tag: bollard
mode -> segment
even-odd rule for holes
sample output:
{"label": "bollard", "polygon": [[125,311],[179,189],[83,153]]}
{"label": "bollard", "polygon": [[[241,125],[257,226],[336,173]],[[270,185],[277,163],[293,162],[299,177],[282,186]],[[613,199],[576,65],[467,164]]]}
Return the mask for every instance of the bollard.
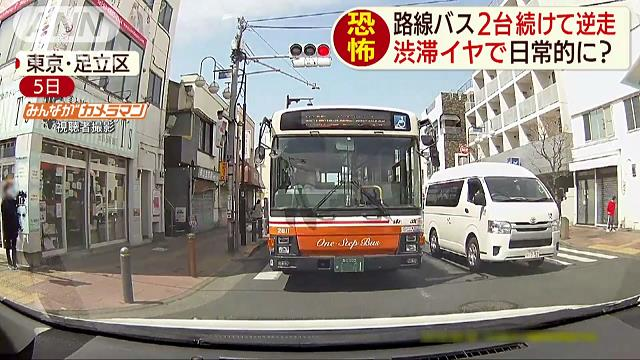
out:
{"label": "bollard", "polygon": [[251,240],[254,244],[256,242],[257,238],[258,221],[259,220],[255,219],[252,224],[252,229]]}
{"label": "bollard", "polygon": [[123,296],[124,302],[129,304],[134,302],[131,265],[130,252],[127,247],[122,247],[120,251],[120,262],[121,270],[122,286]]}
{"label": "bollard", "polygon": [[195,233],[187,233],[188,259],[188,263],[189,273],[191,277],[197,277],[196,256],[196,248]]}

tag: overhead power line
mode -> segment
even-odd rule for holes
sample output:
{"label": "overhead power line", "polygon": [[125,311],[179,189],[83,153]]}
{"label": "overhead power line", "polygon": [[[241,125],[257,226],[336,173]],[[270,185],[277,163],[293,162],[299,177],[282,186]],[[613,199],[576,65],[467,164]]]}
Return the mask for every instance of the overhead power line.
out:
{"label": "overhead power line", "polygon": [[300,82],[304,84],[313,88],[317,87],[317,84],[313,83],[291,74],[276,67],[258,60],[253,61],[257,63],[274,71],[282,74]]}
{"label": "overhead power line", "polygon": [[258,25],[250,25],[249,28],[271,29],[295,30],[306,30],[325,29],[330,29],[333,27],[329,26],[278,26]]}
{"label": "overhead power line", "polygon": [[[346,11],[346,10],[341,10],[322,12],[302,14],[286,16],[274,17],[249,20],[248,19],[248,23],[252,23],[261,22],[283,20],[304,18],[313,17],[325,16],[330,15],[340,14]],[[426,1],[407,3],[392,5],[395,6],[411,6],[424,5],[445,3],[449,3],[459,1],[457,0],[430,0]]]}
{"label": "overhead power line", "polygon": [[[252,32],[256,34],[256,36],[260,39],[272,50],[275,55],[279,54],[279,53],[271,43],[264,38],[258,31],[252,28],[250,28]],[[297,69],[293,67],[289,60],[284,60],[293,71],[299,76],[306,81],[309,82]]]}

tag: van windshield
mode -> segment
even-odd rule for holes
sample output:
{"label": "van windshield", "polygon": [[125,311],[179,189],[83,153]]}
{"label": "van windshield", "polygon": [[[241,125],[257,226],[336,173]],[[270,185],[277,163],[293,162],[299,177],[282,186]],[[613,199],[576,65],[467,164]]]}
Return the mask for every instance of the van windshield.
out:
{"label": "van windshield", "polygon": [[486,177],[485,180],[492,201],[497,202],[552,202],[553,200],[544,186],[541,181],[535,178],[515,177]]}

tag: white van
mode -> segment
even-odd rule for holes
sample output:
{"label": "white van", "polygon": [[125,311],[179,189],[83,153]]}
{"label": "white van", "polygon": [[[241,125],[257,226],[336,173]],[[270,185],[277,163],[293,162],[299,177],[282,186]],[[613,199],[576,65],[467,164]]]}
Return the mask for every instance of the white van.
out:
{"label": "white van", "polygon": [[558,208],[550,193],[544,185],[533,173],[522,167],[504,163],[470,163],[469,164],[439,171],[433,174],[427,183],[424,212],[424,233],[428,238],[431,254],[436,257],[441,256],[443,250],[465,256],[472,271],[477,271],[483,261],[492,262],[523,260],[533,267],[541,266],[545,258],[556,255],[560,236]]}

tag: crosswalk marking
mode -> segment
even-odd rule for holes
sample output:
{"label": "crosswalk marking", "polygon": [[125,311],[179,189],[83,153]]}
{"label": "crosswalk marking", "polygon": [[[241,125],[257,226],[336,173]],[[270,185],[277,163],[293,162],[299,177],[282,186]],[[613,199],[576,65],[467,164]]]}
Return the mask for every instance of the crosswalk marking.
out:
{"label": "crosswalk marking", "polygon": [[559,257],[571,260],[588,263],[592,262],[596,262],[597,260],[589,258],[572,255],[559,252],[557,255],[557,257]]}
{"label": "crosswalk marking", "polygon": [[588,256],[601,258],[606,259],[615,259],[619,257],[611,255],[610,255],[592,252],[578,250],[567,248],[562,248],[561,246],[560,251],[562,251],[580,255],[584,255]]}
{"label": "crosswalk marking", "polygon": [[276,280],[282,275],[282,271],[265,271],[257,274],[253,279],[256,280]]}
{"label": "crosswalk marking", "polygon": [[561,265],[566,266],[572,265],[572,263],[567,262],[553,258],[547,258],[549,261],[557,263]]}

